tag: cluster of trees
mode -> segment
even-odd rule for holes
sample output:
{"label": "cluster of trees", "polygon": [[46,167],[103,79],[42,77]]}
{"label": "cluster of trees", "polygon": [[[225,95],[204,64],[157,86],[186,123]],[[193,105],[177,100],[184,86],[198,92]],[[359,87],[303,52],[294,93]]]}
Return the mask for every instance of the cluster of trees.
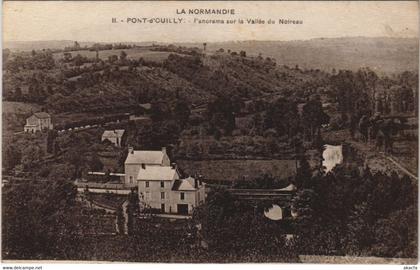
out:
{"label": "cluster of trees", "polygon": [[76,216],[75,199],[76,189],[72,184],[62,179],[56,179],[56,182],[33,182],[28,180],[25,184],[17,185],[11,185],[3,188],[2,201],[2,257],[10,259],[70,259],[77,251],[79,236],[77,235],[78,231],[78,225]]}
{"label": "cluster of trees", "polygon": [[[194,219],[203,226],[201,234],[208,244],[209,251],[230,254],[240,254],[244,257],[266,254],[279,260],[292,259],[297,254],[349,256],[367,256],[413,258],[417,257],[417,184],[406,177],[399,177],[395,174],[387,175],[380,173],[371,174],[368,168],[361,173],[357,171],[338,168],[332,173],[312,176],[303,172],[301,174],[305,180],[300,183],[298,191],[292,202],[292,212],[298,216],[277,222],[264,218],[263,212],[271,203],[253,203],[236,200],[227,190],[216,190],[209,194],[205,205],[199,207],[194,213]],[[292,241],[286,241],[286,234],[294,234]]]}
{"label": "cluster of trees", "polygon": [[[368,168],[361,170],[337,166],[332,173],[313,175],[308,164],[300,166],[297,185],[298,191],[291,204],[292,212],[297,214],[296,219],[289,218],[279,222],[270,220],[264,217],[263,212],[275,202],[266,202],[256,203],[236,200],[228,191],[222,189],[214,190],[209,194],[205,204],[195,209],[192,224],[183,224],[176,228],[171,224],[166,225],[160,221],[157,227],[153,220],[138,219],[138,195],[133,191],[128,198],[129,203],[127,208],[129,237],[125,240],[131,251],[126,255],[129,260],[154,261],[171,261],[174,257],[186,261],[232,262],[281,261],[297,261],[297,254],[342,255],[392,257],[415,257],[417,253],[417,183],[395,174],[388,175],[381,173],[372,174]],[[7,186],[3,198],[3,257],[13,259],[74,259],[86,256],[81,251],[87,249],[91,243],[84,241],[79,233],[85,229],[76,216],[81,214],[74,201],[75,189],[63,176],[55,175],[52,181],[44,183],[30,182],[20,185]],[[255,181],[255,187],[272,187],[285,183],[277,183],[272,177],[266,176]],[[87,154],[78,150],[65,158],[77,166],[89,161],[80,159]],[[91,255],[101,257],[101,250],[94,250],[99,253]],[[288,233],[295,235],[292,240],[287,238]],[[120,221],[120,229],[125,226]]]}
{"label": "cluster of trees", "polygon": [[130,136],[127,140],[127,144],[132,146],[137,149],[160,149],[164,146],[169,146],[168,150],[169,152],[173,145],[177,144],[180,134],[181,128],[177,121],[171,119],[155,122],[149,125],[145,125],[143,122],[133,129]]}
{"label": "cluster of trees", "polygon": [[36,52],[34,51],[29,55],[20,54],[13,57],[8,57],[5,65],[4,69],[9,72],[14,73],[18,72],[22,70],[49,70],[55,68],[55,63],[52,52],[49,50],[44,51],[40,51]]}
{"label": "cluster of trees", "polygon": [[176,46],[171,44],[169,45],[155,45],[150,49],[153,51],[160,51],[177,53],[187,55],[198,55],[201,53],[199,48],[195,47],[193,48],[180,46]]}
{"label": "cluster of trees", "polygon": [[130,49],[134,47],[134,45],[126,44],[118,43],[120,44],[106,44],[96,43],[87,49],[89,49],[89,51],[99,51],[104,50],[121,49]]}
{"label": "cluster of trees", "polygon": [[307,171],[301,173],[301,180],[299,184],[299,189],[293,201],[292,208],[297,214],[296,225],[296,248],[300,254],[339,255],[394,257],[417,257],[417,195],[418,185],[406,176],[400,177],[393,172],[390,176],[380,172],[372,174],[367,167],[362,173],[356,169],[346,169],[342,167],[336,167],[333,172],[325,175],[320,174],[313,176]]}
{"label": "cluster of trees", "polygon": [[[100,117],[90,117],[83,119],[71,121],[67,121],[63,123],[54,125],[56,130],[68,129],[78,127],[84,127],[88,125],[103,125],[111,122],[122,121],[128,121],[130,116],[125,113],[114,113],[116,114],[111,114]],[[115,108],[113,109],[117,111],[120,108]],[[95,111],[90,109],[89,112],[93,112]],[[99,109],[102,111],[103,109],[104,108]],[[125,106],[122,108],[126,108]],[[137,106],[132,106],[135,107]]]}
{"label": "cluster of trees", "polygon": [[[329,117],[324,111],[319,96],[313,96],[310,100],[303,104],[301,113],[298,112],[298,103],[293,99],[281,97],[272,102],[259,106],[260,112],[254,113],[252,120],[252,125],[251,129],[255,131],[254,134],[263,134],[271,129],[275,131],[275,136],[281,137],[285,136],[291,140],[300,133],[304,135],[306,139],[311,141],[320,136],[320,128],[324,125],[329,123]],[[235,128],[235,116],[239,115],[244,108],[244,103],[236,96],[225,96],[223,95],[208,104],[207,112],[207,116],[212,129],[216,128],[223,131],[223,134],[230,135]]]}
{"label": "cluster of trees", "polygon": [[90,46],[84,45],[86,46],[81,46],[79,42],[75,41],[73,45],[74,46],[68,46],[64,48],[64,52],[77,51],[83,50],[96,51],[106,50],[119,49],[129,49],[134,47],[134,45],[120,43],[116,44],[102,43],[94,43],[94,44]]}
{"label": "cluster of trees", "polygon": [[223,130],[225,134],[230,135],[235,128],[235,115],[239,113],[242,106],[240,98],[234,97],[230,97],[226,95],[222,95],[217,98],[212,102],[209,103],[207,107],[207,117],[209,121],[211,128],[216,133],[216,137],[220,137],[220,133],[219,129]]}
{"label": "cluster of trees", "polygon": [[228,191],[221,189],[210,192],[205,204],[197,208],[194,213],[193,220],[201,225],[202,229],[199,233],[206,242],[208,246],[208,253],[214,255],[224,258],[228,257],[232,261],[250,262],[254,261],[280,261],[284,262],[297,261],[297,255],[296,250],[286,238],[287,231],[285,222],[275,222],[266,218],[263,214],[264,210],[272,204],[262,203],[255,204],[247,201],[237,201]]}
{"label": "cluster of trees", "polygon": [[418,78],[417,74],[408,71],[400,74],[392,78],[388,77],[380,77],[373,71],[367,68],[363,68],[355,72],[347,70],[341,70],[337,73],[331,76],[330,81],[333,91],[330,92],[331,97],[338,102],[338,109],[340,113],[344,115],[342,119],[356,118],[356,122],[363,116],[372,116],[377,113],[384,114],[413,113],[417,111],[418,88],[415,82]]}
{"label": "cluster of trees", "polygon": [[44,147],[42,135],[38,134],[33,134],[28,138],[15,138],[8,143],[4,148],[3,154],[3,171],[8,172],[14,169],[22,170],[27,171],[37,168],[41,164],[43,160],[46,155],[46,151]]}
{"label": "cluster of trees", "polygon": [[279,179],[269,174],[264,174],[264,175],[248,181],[241,181],[241,180],[234,182],[233,187],[233,188],[248,189],[280,189],[286,187],[289,182],[290,182],[289,179]]}

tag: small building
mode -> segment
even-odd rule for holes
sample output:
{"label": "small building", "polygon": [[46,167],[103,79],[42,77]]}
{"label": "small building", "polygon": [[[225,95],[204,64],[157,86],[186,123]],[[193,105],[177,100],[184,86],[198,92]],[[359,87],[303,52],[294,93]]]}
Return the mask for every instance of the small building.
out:
{"label": "small building", "polygon": [[26,119],[26,123],[24,127],[24,131],[34,133],[38,131],[41,131],[45,129],[49,130],[54,128],[51,120],[51,116],[48,113],[44,112],[38,112],[33,114],[33,115]]}
{"label": "small building", "polygon": [[192,214],[193,208],[195,207],[205,200],[205,191],[204,184],[200,181],[191,177],[180,179],[177,170],[171,167],[155,167],[151,166],[151,167],[139,170],[138,185],[139,198],[143,207],[149,207],[155,209],[159,209],[164,213],[174,213],[186,215]]}
{"label": "small building", "polygon": [[103,134],[102,133],[102,137],[101,141],[108,140],[115,145],[115,146],[120,147],[122,146],[122,142],[125,131],[124,129],[119,129],[115,130],[105,130]]}
{"label": "small building", "polygon": [[175,180],[172,185],[172,189],[170,193],[170,201],[169,212],[175,212],[179,214],[192,214],[193,207],[197,206],[205,201],[205,187],[204,183],[200,180],[192,177],[187,177],[189,178]]}

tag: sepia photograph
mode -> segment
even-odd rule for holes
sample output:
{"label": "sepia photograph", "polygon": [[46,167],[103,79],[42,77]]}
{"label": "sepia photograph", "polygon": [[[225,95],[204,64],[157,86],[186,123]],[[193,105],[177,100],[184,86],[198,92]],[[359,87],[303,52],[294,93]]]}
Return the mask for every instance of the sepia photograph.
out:
{"label": "sepia photograph", "polygon": [[4,1],[2,5],[3,25],[2,58],[1,257],[3,269],[18,270],[21,262],[40,263],[177,263],[188,264],[243,263],[396,265],[401,269],[418,269],[418,214],[419,1],[69,1]]}

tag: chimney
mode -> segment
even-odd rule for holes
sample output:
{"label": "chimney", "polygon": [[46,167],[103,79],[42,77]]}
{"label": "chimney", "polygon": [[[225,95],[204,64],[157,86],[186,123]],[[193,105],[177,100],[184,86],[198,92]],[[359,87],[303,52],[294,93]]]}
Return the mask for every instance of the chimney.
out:
{"label": "chimney", "polygon": [[161,151],[165,154],[167,154],[166,149],[166,147],[162,147],[162,150]]}
{"label": "chimney", "polygon": [[198,188],[198,181],[195,177],[194,179],[194,186],[197,190]]}
{"label": "chimney", "polygon": [[134,152],[134,148],[130,146],[128,148],[128,152],[129,154],[133,154]]}

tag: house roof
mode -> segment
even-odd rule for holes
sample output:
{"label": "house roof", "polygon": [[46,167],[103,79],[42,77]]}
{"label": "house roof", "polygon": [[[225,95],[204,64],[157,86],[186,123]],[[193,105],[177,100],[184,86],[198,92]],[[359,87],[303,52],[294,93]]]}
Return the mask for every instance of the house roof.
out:
{"label": "house roof", "polygon": [[50,115],[48,113],[44,112],[37,112],[33,114],[35,115],[34,116],[41,119],[50,118]]}
{"label": "house roof", "polygon": [[145,168],[141,167],[138,174],[137,179],[138,180],[172,180],[176,178],[177,177],[177,173],[175,169],[169,166],[147,166],[146,164]]}
{"label": "house roof", "polygon": [[176,180],[175,181],[173,185],[172,190],[179,191],[194,191],[197,189],[193,186],[195,186],[195,179],[191,177],[187,177],[189,178]]}
{"label": "house roof", "polygon": [[129,152],[125,161],[125,164],[142,164],[157,165],[161,165],[163,161],[164,155],[165,154],[161,151],[131,151],[133,152]]}
{"label": "house roof", "polygon": [[105,130],[102,136],[103,137],[110,138],[117,137],[121,138],[123,135],[125,131],[124,129],[119,129],[115,130]]}

